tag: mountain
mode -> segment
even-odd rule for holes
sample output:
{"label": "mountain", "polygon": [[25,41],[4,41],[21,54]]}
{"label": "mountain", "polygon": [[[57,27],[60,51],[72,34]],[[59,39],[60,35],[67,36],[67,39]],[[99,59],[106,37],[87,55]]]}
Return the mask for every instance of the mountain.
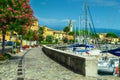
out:
{"label": "mountain", "polygon": [[96,28],[96,32],[99,33],[105,33],[112,32],[116,34],[120,37],[120,30],[112,29],[99,28]]}

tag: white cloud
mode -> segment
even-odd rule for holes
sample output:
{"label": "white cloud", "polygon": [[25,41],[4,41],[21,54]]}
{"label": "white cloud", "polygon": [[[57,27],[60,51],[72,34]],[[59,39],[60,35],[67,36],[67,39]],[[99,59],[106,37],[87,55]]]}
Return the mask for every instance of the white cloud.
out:
{"label": "white cloud", "polygon": [[69,19],[62,19],[64,20],[60,20],[60,22],[69,22],[71,20]]}
{"label": "white cloud", "polygon": [[[69,23],[70,19],[63,19],[61,20],[49,18],[38,18],[40,22],[44,22],[44,23],[49,24],[62,23]],[[72,22],[76,22],[76,20],[72,20]]]}
{"label": "white cloud", "polygon": [[42,22],[49,24],[50,23],[55,23],[59,21],[56,19],[52,19],[48,18],[50,19],[46,18],[39,18],[39,21]]}

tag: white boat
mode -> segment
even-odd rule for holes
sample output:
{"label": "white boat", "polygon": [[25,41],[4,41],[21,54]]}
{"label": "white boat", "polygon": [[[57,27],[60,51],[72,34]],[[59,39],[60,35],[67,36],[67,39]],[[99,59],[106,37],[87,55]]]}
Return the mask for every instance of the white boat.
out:
{"label": "white boat", "polygon": [[98,72],[112,73],[114,75],[116,72],[116,67],[118,67],[119,61],[119,59],[114,57],[109,58],[105,57],[102,57],[104,58],[98,60]]}

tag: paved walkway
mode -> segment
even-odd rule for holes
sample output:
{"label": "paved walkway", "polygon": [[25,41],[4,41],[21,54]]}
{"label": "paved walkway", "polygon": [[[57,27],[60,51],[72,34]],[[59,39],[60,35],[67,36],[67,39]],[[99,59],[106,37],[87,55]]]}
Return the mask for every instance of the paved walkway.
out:
{"label": "paved walkway", "polygon": [[15,55],[12,59],[5,63],[1,65],[0,66],[0,80],[24,80],[22,79],[27,80],[120,80],[120,78],[110,77],[100,77],[96,78],[90,77],[85,77],[79,74],[77,74],[66,68],[60,65],[46,56],[42,51],[40,47],[36,48],[34,48],[30,50],[27,50],[21,53]]}
{"label": "paved walkway", "polygon": [[9,60],[4,62],[3,64],[0,64],[0,80],[17,80],[18,74],[17,76],[18,65],[19,61],[24,54],[24,53],[28,51],[26,49],[25,51],[15,55]]}

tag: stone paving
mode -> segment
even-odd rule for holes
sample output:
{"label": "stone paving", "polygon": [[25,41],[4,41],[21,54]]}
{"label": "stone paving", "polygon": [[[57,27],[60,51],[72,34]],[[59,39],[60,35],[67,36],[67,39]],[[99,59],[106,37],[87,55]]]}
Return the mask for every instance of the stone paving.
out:
{"label": "stone paving", "polygon": [[[5,63],[4,64],[0,64],[0,80],[21,80],[17,78],[20,77],[24,79],[25,80],[120,80],[120,78],[112,76],[109,76],[105,77],[107,76],[89,77],[85,77],[79,74],[75,73],[68,69],[64,67],[52,60],[43,53],[40,47],[36,48],[34,48],[28,51],[28,50],[25,51],[21,53],[17,54],[11,59]],[[22,73],[22,75],[18,75],[18,69],[23,69],[22,70],[23,75]],[[25,53],[25,56],[21,60],[21,58]],[[23,66],[21,67],[23,68],[18,67],[21,65]],[[22,64],[19,62],[22,60],[22,63]]]}
{"label": "stone paving", "polygon": [[28,50],[25,51],[18,54],[14,55],[13,56],[10,60],[3,62],[5,63],[0,64],[0,80],[17,80],[18,74],[17,76],[18,63],[22,55],[24,55],[24,53]]}

